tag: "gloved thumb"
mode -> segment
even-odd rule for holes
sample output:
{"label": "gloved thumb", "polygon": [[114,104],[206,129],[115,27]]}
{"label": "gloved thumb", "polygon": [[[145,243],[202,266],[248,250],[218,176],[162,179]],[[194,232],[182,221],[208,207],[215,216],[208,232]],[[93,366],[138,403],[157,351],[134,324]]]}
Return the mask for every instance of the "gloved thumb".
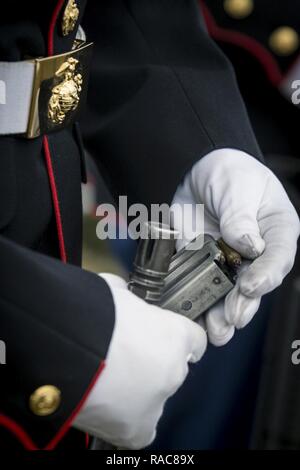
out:
{"label": "gloved thumb", "polygon": [[229,217],[222,217],[220,223],[220,229],[222,237],[226,243],[247,259],[254,259],[261,255],[265,248],[265,242],[260,234],[259,227],[255,215],[245,212],[236,211],[234,214]]}

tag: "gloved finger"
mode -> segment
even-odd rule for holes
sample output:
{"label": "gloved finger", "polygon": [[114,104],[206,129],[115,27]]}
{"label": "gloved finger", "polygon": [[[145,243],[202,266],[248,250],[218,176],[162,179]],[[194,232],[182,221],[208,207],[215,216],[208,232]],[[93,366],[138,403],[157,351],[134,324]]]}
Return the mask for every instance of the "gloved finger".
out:
{"label": "gloved finger", "polygon": [[[155,440],[157,432],[156,428],[154,431],[147,432],[149,433],[147,434],[138,434],[136,438],[136,443],[133,445],[135,446],[131,446],[132,450],[138,450],[143,449],[148,446]],[[123,448],[126,449],[126,447]]]}
{"label": "gloved finger", "polygon": [[238,329],[245,327],[252,319],[257,311],[260,305],[261,298],[252,298],[248,297],[241,293],[238,284],[228,294],[225,299],[225,318],[228,323],[234,325]]}
{"label": "gloved finger", "polygon": [[128,289],[127,288],[127,282],[121,277],[117,275],[110,273],[99,273],[98,275],[104,279],[107,283],[111,289],[116,288]]}
{"label": "gloved finger", "polygon": [[[233,150],[228,150],[227,154],[220,156],[215,155],[216,159],[210,161],[210,165],[203,169],[208,173],[202,177],[207,179],[208,183],[204,185],[199,185],[201,200],[205,201],[206,210],[220,222],[220,228],[221,234],[225,241],[227,243],[239,252],[244,258],[254,259],[263,252],[265,245],[263,238],[261,236],[257,220],[257,216],[264,193],[269,174],[266,167],[253,158],[243,154],[238,154]],[[208,172],[212,172],[212,177]]]}
{"label": "gloved finger", "polygon": [[192,363],[196,363],[201,359],[206,349],[207,345],[207,336],[205,330],[198,324],[186,318],[182,317],[182,321],[183,319],[186,323],[187,331],[188,336],[186,345],[187,347],[187,361]]}
{"label": "gloved finger", "polygon": [[225,317],[224,305],[224,301],[220,301],[219,303],[215,305],[210,309],[206,315],[207,332],[210,343],[216,346],[220,346],[224,345],[229,342],[232,337],[234,336],[235,328],[234,326],[228,323]]}
{"label": "gloved finger", "polygon": [[297,250],[297,241],[299,234],[299,221],[296,212],[293,210],[283,212],[277,208],[274,213],[265,215],[260,222],[261,232],[266,243],[266,247],[263,254],[252,263],[239,277],[238,284],[241,292],[246,296],[254,298],[259,297],[273,290],[281,284],[284,278],[292,268]]}
{"label": "gloved finger", "polygon": [[244,257],[247,259],[254,259],[261,255],[265,248],[265,241],[261,236],[257,218],[257,210],[252,207],[251,211],[246,204],[238,207],[234,207],[234,208],[229,215],[227,210],[222,215],[220,221],[220,229],[222,237],[226,243],[240,253]]}

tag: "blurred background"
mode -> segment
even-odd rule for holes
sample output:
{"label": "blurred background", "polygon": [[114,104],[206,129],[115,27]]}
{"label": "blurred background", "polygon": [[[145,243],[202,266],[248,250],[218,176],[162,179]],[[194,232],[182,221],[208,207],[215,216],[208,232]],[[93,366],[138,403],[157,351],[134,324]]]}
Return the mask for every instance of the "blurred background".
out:
{"label": "blurred background", "polygon": [[[83,217],[83,267],[88,270],[96,273],[103,272],[108,272],[117,274],[127,279],[135,253],[136,247],[136,242],[132,240],[100,240],[96,234],[96,226],[100,219],[96,214],[96,209],[100,204],[109,203],[115,206],[115,202],[107,188],[105,183],[91,157],[86,152],[87,183],[82,185]],[[114,220],[116,231],[118,231],[118,220]]]}

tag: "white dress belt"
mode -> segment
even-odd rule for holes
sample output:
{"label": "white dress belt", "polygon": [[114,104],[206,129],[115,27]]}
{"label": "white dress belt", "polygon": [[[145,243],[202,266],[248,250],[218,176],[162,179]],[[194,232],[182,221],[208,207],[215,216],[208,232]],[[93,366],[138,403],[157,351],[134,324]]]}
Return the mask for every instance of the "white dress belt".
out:
{"label": "white dress belt", "polygon": [[32,93],[35,68],[35,64],[27,61],[22,61],[18,62],[0,62],[0,135],[4,135],[25,133],[27,129]]}

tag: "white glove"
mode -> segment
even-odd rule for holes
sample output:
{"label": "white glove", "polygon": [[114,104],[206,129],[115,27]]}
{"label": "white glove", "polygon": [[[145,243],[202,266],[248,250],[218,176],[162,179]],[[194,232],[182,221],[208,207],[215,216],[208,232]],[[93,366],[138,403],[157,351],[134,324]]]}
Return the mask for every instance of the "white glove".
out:
{"label": "white glove", "polygon": [[169,397],[174,394],[184,381],[188,372],[188,362],[198,362],[206,349],[207,340],[205,332],[200,326],[181,316],[148,304],[129,291],[124,280],[112,274],[101,274],[111,289],[114,300],[116,313],[116,324],[106,360],[106,366],[72,425],[117,446],[133,449],[138,449],[149,445],[155,437],[157,423],[163,411],[164,404]]}
{"label": "white glove", "polygon": [[[279,286],[293,266],[299,233],[299,220],[297,214],[280,182],[270,170],[256,159],[243,152],[231,149],[224,149],[211,152],[195,164],[177,191],[172,204],[204,204],[204,231],[217,239],[222,236],[226,243],[239,252],[243,257],[255,261],[245,263],[239,275],[236,286],[227,296],[225,300],[212,307],[207,314],[207,328],[210,342],[217,346],[227,343],[234,334],[235,328],[241,328],[247,325],[259,308],[261,297]],[[175,211],[174,226],[181,231],[179,216]],[[183,240],[182,246],[191,240]]]}

